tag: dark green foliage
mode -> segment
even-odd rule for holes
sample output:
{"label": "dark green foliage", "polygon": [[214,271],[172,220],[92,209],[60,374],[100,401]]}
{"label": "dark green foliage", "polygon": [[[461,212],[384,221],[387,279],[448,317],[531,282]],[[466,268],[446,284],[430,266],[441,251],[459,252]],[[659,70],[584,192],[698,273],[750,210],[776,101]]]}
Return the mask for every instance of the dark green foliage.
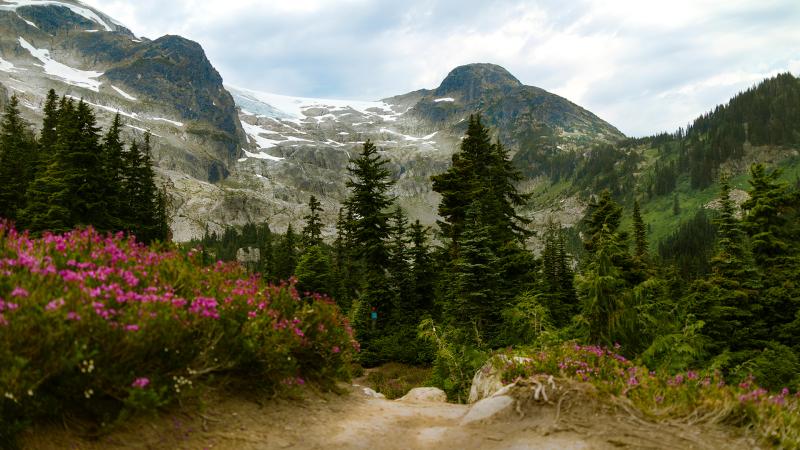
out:
{"label": "dark green foliage", "polygon": [[319,245],[315,245],[307,248],[301,257],[294,272],[297,279],[297,289],[304,294],[309,293],[330,294],[331,281],[331,266],[329,257],[323,248]]}
{"label": "dark green foliage", "polygon": [[274,249],[274,266],[272,270],[273,281],[283,280],[287,280],[294,274],[299,255],[297,237],[291,224],[290,223],[285,234]]}
{"label": "dark green foliage", "polygon": [[547,227],[544,237],[544,247],[542,255],[541,280],[541,286],[538,301],[548,309],[553,325],[560,327],[568,325],[572,318],[579,310],[579,304],[574,285],[574,276],[569,255],[566,250],[564,231],[560,225],[550,222]]}
{"label": "dark green foliage", "polygon": [[717,234],[716,226],[705,210],[700,208],[693,218],[681,224],[679,228],[659,243],[658,252],[663,260],[675,266],[683,280],[691,280],[706,275],[710,270],[710,259],[713,255]]}
{"label": "dark green foliage", "polygon": [[24,193],[32,179],[35,169],[36,157],[33,153],[36,148],[33,138],[19,112],[19,102],[16,96],[12,96],[11,100],[6,106],[0,129],[0,216],[12,219],[17,219],[19,209],[24,206]]}
{"label": "dark green foliage", "polygon": [[640,205],[637,199],[634,203],[633,216],[633,230],[635,245],[635,257],[641,262],[646,262],[649,256],[649,250],[647,234],[647,230],[641,215]]}
{"label": "dark green foliage", "polygon": [[0,215],[18,220],[21,226],[36,234],[46,231],[63,232],[78,226],[92,226],[101,231],[125,231],[135,234],[140,241],[148,243],[169,238],[167,193],[157,189],[150,153],[149,134],[141,146],[133,142],[127,152],[120,138],[122,123],[118,114],[101,141],[101,131],[90,107],[81,100],[76,104],[72,99],[62,98],[59,103],[52,89],[45,100],[43,123],[40,142],[36,142],[19,117],[16,99],[12,99],[4,118],[0,157],[0,177],[4,181],[0,193]]}
{"label": "dark green foliage", "polygon": [[313,194],[309,200],[309,214],[304,219],[306,223],[302,231],[304,245],[309,246],[319,245],[322,241],[322,229],[323,225],[320,217],[320,213],[322,210],[321,204]]}

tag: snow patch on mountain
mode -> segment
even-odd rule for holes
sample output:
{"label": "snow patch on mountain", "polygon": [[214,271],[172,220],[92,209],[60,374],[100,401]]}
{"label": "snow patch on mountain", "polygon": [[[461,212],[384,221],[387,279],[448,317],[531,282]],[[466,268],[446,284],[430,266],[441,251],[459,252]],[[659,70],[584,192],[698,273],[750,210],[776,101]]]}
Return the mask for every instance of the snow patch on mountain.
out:
{"label": "snow patch on mountain", "polygon": [[149,120],[166,122],[178,127],[183,127],[184,123],[177,121],[176,121],[169,119],[157,117],[150,117]]}
{"label": "snow patch on mountain", "polygon": [[104,74],[103,72],[87,71],[79,70],[58,62],[52,59],[48,50],[44,49],[37,49],[23,38],[19,36],[19,42],[22,47],[29,51],[32,56],[40,61],[45,72],[58,78],[62,81],[68,84],[89,89],[98,92],[99,87],[102,83],[96,79]]}
{"label": "snow patch on mountain", "polygon": [[112,89],[128,100],[135,101],[137,101],[137,98],[125,92],[121,89],[117,87],[112,85]]}
{"label": "snow patch on mountain", "polygon": [[97,14],[89,8],[69,3],[52,0],[4,0],[5,4],[0,6],[0,10],[15,10],[20,7],[29,6],[49,6],[51,5],[64,7],[69,9],[74,13],[94,22],[103,27],[107,31],[113,31],[113,28],[109,25]]}
{"label": "snow patch on mountain", "polygon": [[401,137],[407,141],[419,142],[430,141],[438,132],[438,131],[423,137],[416,137],[408,135],[403,134],[386,128],[380,128],[379,132],[393,135]]}
{"label": "snow patch on mountain", "polygon": [[450,97],[447,97],[443,98],[438,98],[433,101],[437,103],[444,102],[454,102],[455,100],[455,99]]}
{"label": "snow patch on mountain", "polygon": [[[376,101],[340,100],[290,96],[256,91],[230,86],[226,86],[233,95],[237,104],[244,109],[257,115],[282,119],[304,119],[311,116],[305,113],[314,108],[321,108],[332,112],[350,112],[354,111],[367,116],[378,116],[390,121],[398,115],[392,110],[392,106],[384,102]],[[326,114],[315,118],[317,122],[329,117],[336,117],[336,114],[330,116]]]}
{"label": "snow patch on mountain", "polygon": [[253,158],[272,161],[276,161],[275,162],[284,160],[286,158],[277,157],[270,155],[266,153],[258,152],[260,153],[252,153],[244,149],[242,149],[245,154],[247,158]]}
{"label": "snow patch on mountain", "polygon": [[20,69],[15,67],[14,64],[1,58],[0,59],[0,71],[6,72],[9,73],[13,73],[19,70],[23,70],[25,69]]}

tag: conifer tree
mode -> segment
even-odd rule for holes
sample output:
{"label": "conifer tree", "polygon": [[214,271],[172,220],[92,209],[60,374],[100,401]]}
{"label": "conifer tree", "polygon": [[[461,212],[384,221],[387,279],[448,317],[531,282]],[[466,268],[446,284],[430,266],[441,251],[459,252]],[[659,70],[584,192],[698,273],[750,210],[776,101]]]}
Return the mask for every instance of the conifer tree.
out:
{"label": "conifer tree", "polygon": [[418,219],[410,227],[409,233],[411,244],[409,251],[409,257],[412,265],[411,274],[412,298],[411,303],[415,311],[417,311],[418,317],[426,312],[431,313],[433,308],[433,293],[435,273],[429,247],[427,243],[426,229]]}
{"label": "conifer tree", "polygon": [[125,161],[123,155],[124,147],[119,135],[122,127],[120,114],[117,112],[103,140],[102,147],[103,155],[104,177],[107,181],[106,188],[106,201],[112,216],[113,229],[130,229],[134,218],[128,209],[124,207],[123,193],[124,179],[126,175]]}
{"label": "conifer tree", "polygon": [[626,284],[622,277],[619,269],[613,262],[616,256],[624,252],[622,245],[618,242],[616,234],[612,232],[611,227],[607,223],[594,235],[593,248],[595,253],[587,271],[578,278],[578,292],[583,304],[584,315],[589,327],[589,341],[595,344],[610,346],[618,342],[621,335],[621,323],[625,310],[625,288]]}
{"label": "conifer tree", "polygon": [[635,245],[635,255],[638,261],[645,262],[648,258],[649,254],[647,238],[647,230],[642,218],[639,201],[635,199],[634,203],[633,216],[633,226]]}
{"label": "conifer tree", "polygon": [[32,160],[31,153],[34,149],[35,145],[29,137],[26,124],[20,115],[18,98],[14,95],[6,106],[2,121],[0,125],[0,217],[16,220],[20,209],[24,206],[24,194],[30,182]]}
{"label": "conifer tree", "polygon": [[295,272],[297,264],[297,238],[290,223],[286,232],[275,251],[274,261],[275,265],[273,272],[275,276],[278,280],[288,280]]}
{"label": "conifer tree", "polygon": [[305,250],[298,263],[295,272],[298,281],[296,286],[300,292],[316,293],[321,294],[330,294],[331,278],[331,270],[330,259],[320,245],[313,245]]}
{"label": "conifer tree", "polygon": [[450,269],[452,273],[448,274],[448,289],[444,306],[444,315],[452,326],[456,329],[461,339],[479,347],[490,347],[500,330],[501,313],[506,305],[498,303],[493,287],[498,286],[500,274],[497,269],[498,257],[492,250],[490,228],[484,224],[476,207],[468,210],[460,238],[461,244],[458,257],[453,261]]}
{"label": "conifer tree", "polygon": [[380,156],[376,147],[368,140],[363,146],[362,151],[357,159],[353,160],[348,168],[350,178],[346,186],[352,190],[345,203],[345,207],[353,216],[352,222],[348,224],[353,241],[357,243],[356,254],[369,267],[382,272],[386,268],[388,261],[388,251],[386,247],[386,243],[389,233],[389,214],[387,210],[393,202],[387,193],[393,184],[389,170],[385,167],[388,161]]}
{"label": "conifer tree", "polygon": [[309,200],[309,206],[310,214],[304,217],[306,224],[302,231],[305,246],[314,246],[322,243],[322,229],[323,225],[320,216],[320,212],[322,211],[321,204],[313,194]]}

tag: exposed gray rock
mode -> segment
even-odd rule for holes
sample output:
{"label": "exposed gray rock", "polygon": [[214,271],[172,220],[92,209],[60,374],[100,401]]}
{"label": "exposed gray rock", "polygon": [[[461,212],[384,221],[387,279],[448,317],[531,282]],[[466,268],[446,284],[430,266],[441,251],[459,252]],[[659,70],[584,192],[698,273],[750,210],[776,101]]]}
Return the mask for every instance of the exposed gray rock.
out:
{"label": "exposed gray rock", "polygon": [[472,405],[466,415],[462,418],[460,423],[462,426],[484,421],[501,419],[513,413],[515,400],[512,397],[504,395],[499,395],[483,399]]}
{"label": "exposed gray rock", "polygon": [[401,397],[398,401],[407,402],[437,402],[439,403],[447,401],[447,396],[445,392],[438,388],[432,387],[421,387],[419,388],[415,388],[409,391],[405,396]]}
{"label": "exposed gray rock", "polygon": [[[512,361],[505,355],[498,355],[488,360],[481,369],[477,371],[473,379],[468,400],[470,404],[475,403],[491,396],[502,390],[505,386],[502,381],[502,376],[507,364]],[[515,362],[525,362],[531,360],[528,358],[514,357]]]}

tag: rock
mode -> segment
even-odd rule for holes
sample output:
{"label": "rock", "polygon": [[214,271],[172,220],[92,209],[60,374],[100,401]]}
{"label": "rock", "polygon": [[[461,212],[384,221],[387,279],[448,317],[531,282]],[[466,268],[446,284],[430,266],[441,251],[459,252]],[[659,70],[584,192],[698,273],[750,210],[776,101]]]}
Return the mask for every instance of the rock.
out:
{"label": "rock", "polygon": [[[477,402],[482,399],[492,396],[503,388],[502,377],[504,367],[512,360],[504,355],[499,355],[488,360],[484,366],[476,372],[472,383],[468,400],[470,404]],[[529,358],[518,357],[514,357],[513,360],[518,363],[529,361]]]}
{"label": "rock", "polygon": [[397,401],[405,402],[446,402],[447,398],[446,393],[440,389],[433,387],[422,387],[420,388],[415,388],[410,391],[404,396]]}
{"label": "rock", "polygon": [[383,394],[379,393],[372,389],[367,387],[363,387],[362,390],[365,395],[369,397],[381,399],[385,399],[385,397]]}
{"label": "rock", "polygon": [[474,404],[467,413],[461,420],[460,424],[463,426],[478,422],[499,418],[513,411],[514,399],[506,395],[499,395],[483,399]]}

